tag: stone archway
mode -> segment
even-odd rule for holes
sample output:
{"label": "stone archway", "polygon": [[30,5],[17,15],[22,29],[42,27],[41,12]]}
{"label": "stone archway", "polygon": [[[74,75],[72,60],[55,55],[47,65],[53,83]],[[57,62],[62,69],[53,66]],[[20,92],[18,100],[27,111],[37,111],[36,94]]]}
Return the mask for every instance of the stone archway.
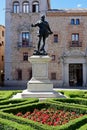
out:
{"label": "stone archway", "polygon": [[[63,56],[63,82],[65,86],[85,86],[87,81],[87,67],[85,53],[79,50],[74,50],[66,52],[65,52]],[[71,68],[74,70],[69,70],[71,69],[70,66],[70,65],[74,66]],[[80,66],[80,67],[78,70],[78,66]],[[71,75],[72,73],[72,77]],[[72,72],[73,71],[75,72]],[[71,80],[73,81],[70,81]]]}

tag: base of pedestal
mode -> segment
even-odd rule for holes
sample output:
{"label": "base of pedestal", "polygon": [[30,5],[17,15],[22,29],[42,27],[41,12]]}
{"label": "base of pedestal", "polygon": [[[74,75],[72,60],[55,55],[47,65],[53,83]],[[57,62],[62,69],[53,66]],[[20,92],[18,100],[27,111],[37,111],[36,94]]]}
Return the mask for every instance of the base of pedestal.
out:
{"label": "base of pedestal", "polygon": [[53,83],[48,79],[41,80],[37,80],[33,79],[35,80],[31,79],[27,84],[27,87],[28,91],[33,92],[52,92],[53,90]]}
{"label": "base of pedestal", "polygon": [[23,99],[24,98],[33,98],[31,97],[35,98],[33,97],[40,98],[65,98],[65,96],[64,96],[60,93],[55,91],[49,92],[29,92],[28,90],[24,90],[21,95]]}
{"label": "base of pedestal", "polygon": [[53,83],[48,79],[40,80],[42,79],[38,80],[37,80],[33,78],[27,83],[27,89],[23,91],[21,95],[23,99],[24,98],[30,98],[34,97],[39,98],[65,98],[62,94],[53,90]]}

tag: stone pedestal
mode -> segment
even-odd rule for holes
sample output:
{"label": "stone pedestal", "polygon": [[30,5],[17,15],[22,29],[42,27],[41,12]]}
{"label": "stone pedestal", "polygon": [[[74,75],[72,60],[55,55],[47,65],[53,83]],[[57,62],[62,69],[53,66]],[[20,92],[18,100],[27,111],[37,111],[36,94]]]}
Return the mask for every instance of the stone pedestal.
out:
{"label": "stone pedestal", "polygon": [[53,85],[49,79],[48,78],[48,62],[52,59],[48,56],[31,56],[29,59],[29,60],[32,64],[32,79],[27,83],[27,87],[28,91],[35,92],[35,91],[38,92],[42,92],[40,91],[47,92],[48,91],[49,92],[53,90]]}
{"label": "stone pedestal", "polygon": [[22,97],[36,97],[41,98],[54,97],[58,97],[58,93],[54,91],[53,90],[53,84],[48,78],[48,63],[49,63],[51,59],[48,55],[46,56],[38,56],[32,55],[34,56],[29,57],[29,61],[31,62],[32,66],[32,77],[30,81],[28,81],[27,86],[27,90],[24,90],[22,93]]}

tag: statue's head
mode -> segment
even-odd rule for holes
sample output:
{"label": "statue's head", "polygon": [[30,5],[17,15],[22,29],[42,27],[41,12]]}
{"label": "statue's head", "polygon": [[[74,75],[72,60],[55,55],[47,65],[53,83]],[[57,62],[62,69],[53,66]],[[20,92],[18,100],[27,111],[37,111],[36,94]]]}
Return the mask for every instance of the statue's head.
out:
{"label": "statue's head", "polygon": [[42,21],[44,21],[45,17],[45,15],[42,15],[41,18]]}

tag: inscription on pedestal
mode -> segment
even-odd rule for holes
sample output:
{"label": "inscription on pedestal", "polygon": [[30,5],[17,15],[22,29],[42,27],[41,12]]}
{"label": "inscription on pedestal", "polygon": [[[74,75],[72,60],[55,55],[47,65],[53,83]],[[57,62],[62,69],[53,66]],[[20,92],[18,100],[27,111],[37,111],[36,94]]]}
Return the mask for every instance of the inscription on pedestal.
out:
{"label": "inscription on pedestal", "polygon": [[33,77],[44,77],[42,78],[47,77],[48,77],[48,73],[47,68],[48,70],[48,64],[44,63],[35,63],[37,64],[33,64],[32,68],[33,72],[33,75],[32,73]]}

